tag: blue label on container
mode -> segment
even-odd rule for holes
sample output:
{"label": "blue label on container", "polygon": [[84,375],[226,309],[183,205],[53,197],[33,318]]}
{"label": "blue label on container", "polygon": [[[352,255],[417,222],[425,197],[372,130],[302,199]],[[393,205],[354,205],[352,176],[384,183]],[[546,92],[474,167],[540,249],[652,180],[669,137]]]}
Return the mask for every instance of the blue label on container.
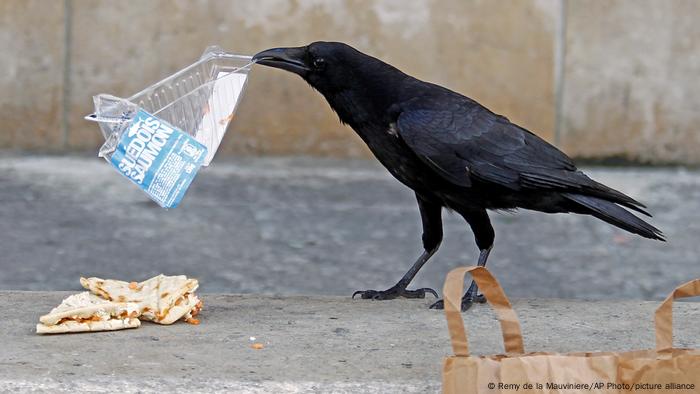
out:
{"label": "blue label on container", "polygon": [[125,176],[141,188],[155,201],[164,208],[173,208],[178,205],[203,162],[207,154],[207,148],[189,135],[175,128],[163,120],[140,109],[129,127],[123,134],[115,151],[111,157],[111,164]]}

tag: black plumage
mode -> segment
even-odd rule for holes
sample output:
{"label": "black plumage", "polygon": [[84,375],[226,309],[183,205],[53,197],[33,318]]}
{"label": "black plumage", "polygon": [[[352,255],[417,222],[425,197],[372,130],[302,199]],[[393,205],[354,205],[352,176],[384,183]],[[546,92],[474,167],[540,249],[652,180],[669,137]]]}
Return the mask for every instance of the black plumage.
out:
{"label": "black plumage", "polygon": [[[392,66],[341,43],[317,42],[304,47],[271,49],[259,53],[254,58],[258,63],[287,70],[298,74],[325,97],[342,122],[352,127],[391,174],[415,192],[423,224],[423,243],[425,251],[397,284],[386,291],[369,290],[357,292],[362,298],[387,299],[398,297],[424,297],[426,291],[436,293],[430,289],[406,290],[407,286],[424,263],[434,254],[442,240],[441,211],[443,207],[456,211],[469,223],[480,251],[479,265],[485,264],[494,242],[495,235],[486,210],[510,210],[521,208],[550,213],[567,213],[588,214],[620,228],[647,238],[664,240],[661,232],[626,209],[633,210],[648,216],[644,205],[620,192],[594,181],[577,169],[569,157],[536,135],[489,110],[472,99],[440,86],[413,78]],[[463,300],[464,310],[478,298],[476,286],[473,282]],[[440,301],[433,306],[442,307]]]}

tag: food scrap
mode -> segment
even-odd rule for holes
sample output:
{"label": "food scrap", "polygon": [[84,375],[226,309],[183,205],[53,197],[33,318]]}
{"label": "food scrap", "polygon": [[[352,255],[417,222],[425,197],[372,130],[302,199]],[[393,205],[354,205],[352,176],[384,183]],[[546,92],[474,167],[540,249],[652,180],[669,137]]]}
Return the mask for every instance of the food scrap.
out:
{"label": "food scrap", "polygon": [[102,296],[107,299],[138,303],[141,308],[141,320],[148,320],[160,324],[171,324],[180,319],[193,318],[192,311],[196,315],[201,307],[200,301],[194,293],[198,287],[198,281],[182,275],[178,276],[171,276],[160,275],[139,283],[97,278],[80,278],[81,285],[95,294]]}
{"label": "food scrap", "polygon": [[181,319],[191,324],[198,325],[201,321],[195,318],[203,308],[203,303],[194,293],[198,287],[198,281],[182,275],[178,276],[160,275],[139,283],[97,278],[80,278],[81,285],[90,291],[70,296],[48,314],[40,318],[40,322],[37,326],[37,333],[42,334],[112,330],[140,327],[141,319],[167,325]]}
{"label": "food scrap", "polygon": [[264,347],[265,346],[261,343],[253,343],[252,345],[251,343],[251,348],[257,350],[263,349]]}
{"label": "food scrap", "polygon": [[83,292],[68,297],[48,314],[40,317],[40,322],[36,328],[38,334],[48,334],[118,330],[130,328],[136,328],[140,326],[140,321],[135,318],[139,305],[132,303],[116,303],[102,298],[88,292]]}
{"label": "food scrap", "polygon": [[219,120],[219,124],[223,126],[224,125],[228,124],[234,117],[234,113],[232,112],[231,114]]}

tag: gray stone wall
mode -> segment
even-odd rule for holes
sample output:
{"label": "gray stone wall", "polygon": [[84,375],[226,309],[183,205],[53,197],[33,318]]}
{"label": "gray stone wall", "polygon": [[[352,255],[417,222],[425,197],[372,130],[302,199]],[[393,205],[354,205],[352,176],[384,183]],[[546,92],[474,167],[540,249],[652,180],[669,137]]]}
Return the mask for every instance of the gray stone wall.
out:
{"label": "gray stone wall", "polygon": [[700,22],[700,1],[690,0],[659,1],[654,0],[604,1],[588,0],[568,1],[562,106],[561,145],[564,150],[577,156],[632,158],[648,162],[700,163]]}
{"label": "gray stone wall", "polygon": [[[660,1],[508,0],[293,0],[147,0],[143,1],[53,0],[2,0],[0,8],[0,148],[58,151],[93,150],[102,142],[97,127],[81,118],[92,110],[91,95],[104,92],[126,97],[196,60],[207,45],[218,44],[232,52],[250,54],[269,47],[305,44],[317,40],[339,40],[385,60],[419,78],[441,84],[472,97],[561,147],[572,156],[599,159],[614,157],[660,163],[700,163],[700,134],[696,128],[700,115],[700,23],[700,2],[691,0]],[[252,73],[248,92],[221,148],[228,154],[307,154],[350,157],[370,154],[350,129],[340,125],[326,103],[299,78],[280,71],[260,67]]]}

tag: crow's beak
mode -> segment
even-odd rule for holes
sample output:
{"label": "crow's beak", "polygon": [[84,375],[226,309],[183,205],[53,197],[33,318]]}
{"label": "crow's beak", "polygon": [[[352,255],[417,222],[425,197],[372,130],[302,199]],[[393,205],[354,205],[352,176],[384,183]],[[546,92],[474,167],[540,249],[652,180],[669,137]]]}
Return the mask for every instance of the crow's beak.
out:
{"label": "crow's beak", "polygon": [[282,69],[295,73],[303,77],[310,70],[305,62],[306,54],[306,47],[293,47],[289,48],[278,48],[270,49],[260,52],[253,56],[253,61],[259,64]]}

